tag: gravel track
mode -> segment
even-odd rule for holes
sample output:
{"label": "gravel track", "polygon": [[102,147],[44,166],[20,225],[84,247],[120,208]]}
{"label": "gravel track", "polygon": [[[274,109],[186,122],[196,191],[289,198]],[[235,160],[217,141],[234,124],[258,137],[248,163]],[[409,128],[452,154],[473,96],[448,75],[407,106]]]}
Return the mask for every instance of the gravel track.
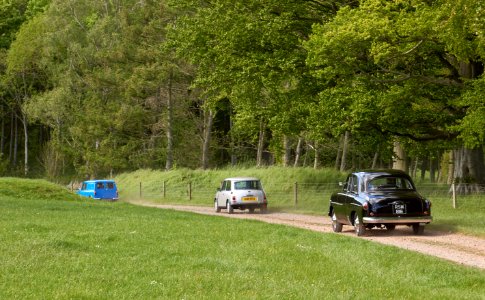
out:
{"label": "gravel track", "polygon": [[[477,237],[466,236],[462,234],[433,231],[426,228],[423,235],[414,235],[411,228],[406,226],[397,226],[395,230],[391,232],[384,230],[374,229],[366,232],[366,235],[360,238],[384,244],[391,245],[409,250],[418,252],[448,260],[459,264],[478,268],[485,269],[485,239]],[[172,205],[164,205],[142,202],[132,202],[134,204],[165,209],[170,209],[208,215],[214,215],[242,219],[253,219],[269,223],[280,224],[302,228],[315,231],[329,233],[333,232],[329,217],[277,212],[271,212],[264,214],[255,213],[250,215],[247,211],[234,210],[234,214],[228,215],[224,209],[219,213],[214,212],[214,209],[210,207],[192,206]],[[353,227],[344,225],[342,234],[357,238],[354,232]]]}

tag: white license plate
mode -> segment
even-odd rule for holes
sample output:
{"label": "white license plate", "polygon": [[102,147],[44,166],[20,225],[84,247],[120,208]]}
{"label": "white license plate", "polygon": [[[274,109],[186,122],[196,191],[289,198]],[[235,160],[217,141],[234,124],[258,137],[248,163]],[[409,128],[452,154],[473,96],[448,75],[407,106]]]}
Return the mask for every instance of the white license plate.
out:
{"label": "white license plate", "polygon": [[406,205],[404,204],[395,204],[394,207],[394,214],[405,214],[406,212]]}

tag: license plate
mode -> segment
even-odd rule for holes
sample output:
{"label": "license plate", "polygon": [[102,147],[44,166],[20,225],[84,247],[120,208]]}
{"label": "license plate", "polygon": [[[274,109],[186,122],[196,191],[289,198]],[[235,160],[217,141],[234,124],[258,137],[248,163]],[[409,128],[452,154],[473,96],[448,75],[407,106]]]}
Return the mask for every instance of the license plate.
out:
{"label": "license plate", "polygon": [[255,197],[242,197],[242,200],[245,201],[255,201],[258,199]]}
{"label": "license plate", "polygon": [[406,205],[404,204],[395,204],[394,207],[394,214],[406,214]]}

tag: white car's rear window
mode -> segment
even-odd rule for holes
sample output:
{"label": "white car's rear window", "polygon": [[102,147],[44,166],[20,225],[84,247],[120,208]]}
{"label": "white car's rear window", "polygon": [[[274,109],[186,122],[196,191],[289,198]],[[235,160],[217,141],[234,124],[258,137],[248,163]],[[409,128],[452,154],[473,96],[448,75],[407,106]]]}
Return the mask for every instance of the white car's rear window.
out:
{"label": "white car's rear window", "polygon": [[261,189],[261,185],[260,181],[256,180],[248,180],[244,181],[240,181],[234,182],[234,188],[237,190],[250,189],[255,190],[259,190]]}

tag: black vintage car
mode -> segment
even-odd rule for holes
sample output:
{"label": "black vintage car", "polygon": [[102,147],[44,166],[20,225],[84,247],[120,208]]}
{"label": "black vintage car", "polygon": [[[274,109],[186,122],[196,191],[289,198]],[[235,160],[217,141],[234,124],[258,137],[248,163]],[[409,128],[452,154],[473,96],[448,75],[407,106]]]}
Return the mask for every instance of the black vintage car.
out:
{"label": "black vintage car", "polygon": [[414,234],[423,234],[424,226],[432,221],[431,212],[431,202],[423,197],[418,193],[412,180],[405,172],[397,170],[370,170],[352,173],[348,176],[341,192],[332,194],[328,215],[332,218],[333,232],[342,232],[342,225],[353,225],[357,236],[364,235],[366,229],[379,228],[385,228],[392,231],[396,225],[405,225],[412,226]]}

